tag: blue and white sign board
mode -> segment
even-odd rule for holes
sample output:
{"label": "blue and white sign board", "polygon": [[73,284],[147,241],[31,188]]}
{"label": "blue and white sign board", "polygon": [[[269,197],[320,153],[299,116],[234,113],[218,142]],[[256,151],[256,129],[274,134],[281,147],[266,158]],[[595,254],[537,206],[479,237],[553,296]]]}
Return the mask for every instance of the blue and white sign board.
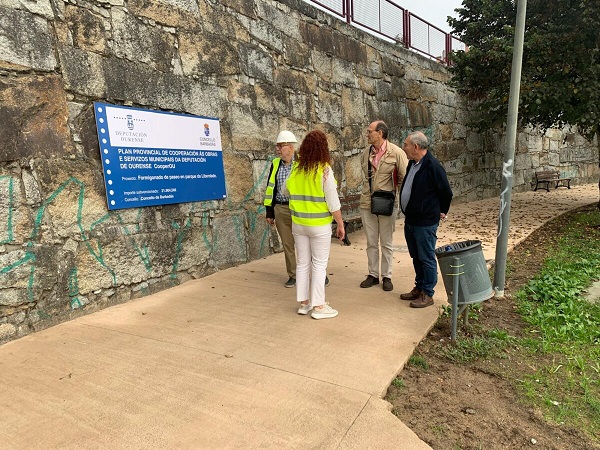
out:
{"label": "blue and white sign board", "polygon": [[156,111],[94,102],[94,107],[109,210],[198,201],[222,199],[226,197],[226,193],[219,119]]}

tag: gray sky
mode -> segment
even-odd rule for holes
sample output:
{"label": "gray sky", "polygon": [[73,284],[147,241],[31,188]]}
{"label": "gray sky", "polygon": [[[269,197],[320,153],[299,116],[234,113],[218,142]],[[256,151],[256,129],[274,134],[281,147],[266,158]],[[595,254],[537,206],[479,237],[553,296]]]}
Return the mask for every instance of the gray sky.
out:
{"label": "gray sky", "polygon": [[446,16],[452,16],[457,17],[454,9],[462,6],[462,0],[394,0],[396,4],[408,10],[412,13],[427,21],[446,32],[452,31],[446,21]]}

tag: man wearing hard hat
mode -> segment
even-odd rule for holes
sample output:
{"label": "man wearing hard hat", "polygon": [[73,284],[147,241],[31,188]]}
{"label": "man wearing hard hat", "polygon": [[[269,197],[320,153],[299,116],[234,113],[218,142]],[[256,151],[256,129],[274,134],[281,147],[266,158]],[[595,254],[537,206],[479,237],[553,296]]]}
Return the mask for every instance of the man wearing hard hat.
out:
{"label": "man wearing hard hat", "polygon": [[271,225],[275,224],[281,240],[285,256],[286,268],[289,278],[285,284],[285,288],[293,288],[296,283],[296,263],[294,238],[292,232],[292,221],[289,206],[289,197],[284,196],[283,192],[286,181],[290,174],[296,154],[295,145],[298,141],[292,132],[285,130],[279,133],[276,142],[277,153],[279,157],[273,159],[271,166],[265,195],[264,204],[266,208],[266,221]]}

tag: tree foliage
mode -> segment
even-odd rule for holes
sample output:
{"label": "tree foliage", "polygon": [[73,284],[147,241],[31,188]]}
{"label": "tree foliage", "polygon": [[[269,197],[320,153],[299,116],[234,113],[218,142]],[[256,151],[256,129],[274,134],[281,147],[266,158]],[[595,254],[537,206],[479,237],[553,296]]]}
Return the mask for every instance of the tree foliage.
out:
{"label": "tree foliage", "polygon": [[[568,124],[577,125],[582,133],[591,138],[598,130],[600,120],[600,0],[528,0],[519,108],[519,123],[537,125],[546,128]],[[475,124],[481,129],[502,125],[506,120],[507,115],[517,6],[515,0],[463,0],[462,8],[457,9],[458,19],[448,19],[456,35],[469,47],[467,52],[462,51],[453,53],[452,83],[467,98],[476,101],[478,112]]]}

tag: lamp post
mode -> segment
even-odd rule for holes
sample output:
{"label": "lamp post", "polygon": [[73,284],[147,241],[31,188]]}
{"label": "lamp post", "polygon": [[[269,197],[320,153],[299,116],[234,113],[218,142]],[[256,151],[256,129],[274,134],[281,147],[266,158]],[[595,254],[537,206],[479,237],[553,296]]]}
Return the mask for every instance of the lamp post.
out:
{"label": "lamp post", "polygon": [[495,296],[499,298],[504,297],[505,277],[506,268],[508,236],[510,221],[510,211],[512,192],[514,161],[516,142],[519,97],[522,63],[527,0],[517,0],[517,13],[512,64],[507,124],[506,147],[503,161],[501,190],[495,260],[494,286]]}

